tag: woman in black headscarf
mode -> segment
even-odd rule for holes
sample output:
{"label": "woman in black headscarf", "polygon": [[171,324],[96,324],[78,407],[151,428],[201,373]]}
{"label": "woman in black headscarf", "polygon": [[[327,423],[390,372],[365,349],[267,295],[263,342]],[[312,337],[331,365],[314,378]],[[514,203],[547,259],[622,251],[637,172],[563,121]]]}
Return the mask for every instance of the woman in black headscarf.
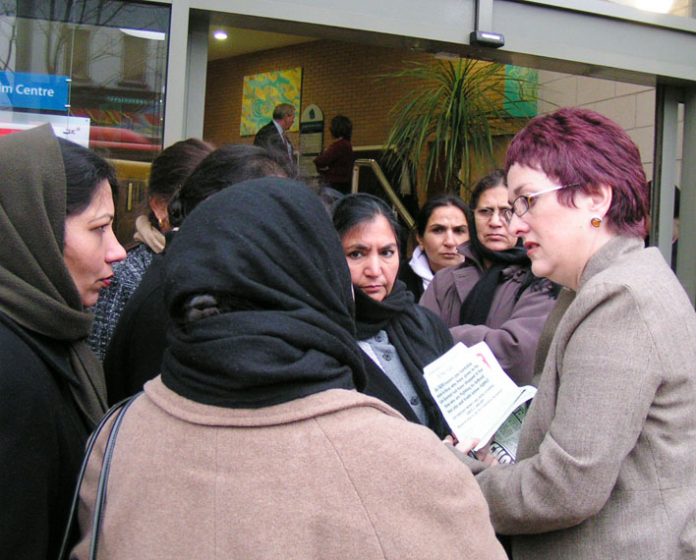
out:
{"label": "woman in black headscarf", "polygon": [[497,170],[479,181],[471,194],[471,211],[467,210],[470,238],[468,243],[459,248],[465,259],[461,264],[441,270],[435,276],[420,301],[421,305],[436,313],[448,326],[455,342],[463,342],[468,347],[484,340],[510,378],[520,385],[531,384],[534,371],[534,359],[540,335],[547,317],[554,305],[558,290],[550,281],[534,277],[524,248],[517,245],[517,239],[509,231],[502,214],[510,208],[503,171]]}
{"label": "woman in black headscarf", "polygon": [[[164,256],[164,295],[172,321],[162,375],[148,382],[122,418],[110,464],[108,492],[98,544],[109,558],[362,558],[504,558],[487,520],[487,509],[471,475],[432,433],[405,421],[387,405],[353,390],[364,388],[365,375],[354,332],[350,278],[337,236],[318,197],[306,186],[286,179],[268,178],[241,182],[208,198],[188,216]],[[98,439],[82,488],[81,522],[84,538],[72,554],[75,559],[86,558],[91,529],[91,512],[108,426]]]}
{"label": "woman in black headscarf", "polygon": [[116,240],[111,226],[115,214],[111,188],[115,183],[114,171],[103,159],[84,147],[54,137],[49,125],[0,138],[0,463],[3,472],[0,487],[0,549],[4,558],[21,559],[56,558],[87,436],[106,410],[105,386],[101,366],[85,342],[93,316],[84,309],[96,302],[99,290],[110,284],[113,263],[124,258],[126,253]]}
{"label": "woman in black headscarf", "polygon": [[[167,344],[167,332],[171,321],[164,303],[162,280],[163,253],[154,256],[138,287],[124,308],[107,350],[103,365],[106,380],[108,401],[112,405],[141,391],[144,383],[160,374],[163,354]],[[168,209],[168,219],[173,229],[167,233],[167,243],[171,242],[187,215],[201,202],[218,191],[245,180],[267,176],[286,177],[290,172],[287,165],[287,159],[258,146],[228,144],[212,152],[200,162],[171,200]]]}
{"label": "woman in black headscarf", "polygon": [[393,212],[381,199],[364,193],[345,196],[334,206],[333,221],[339,234],[350,271],[355,292],[357,336],[364,355],[368,378],[366,393],[383,400],[398,410],[409,420],[426,425],[442,437],[449,434],[449,430],[423,378],[423,367],[443,354],[452,346],[452,338],[443,322],[431,312],[415,304],[412,294],[397,277],[399,266],[399,225]]}
{"label": "woman in black headscarf", "polygon": [[[350,336],[351,320],[345,309],[345,280],[330,251],[334,239],[316,231],[312,249],[307,242],[312,225],[307,218],[320,204],[315,196],[292,197],[280,191],[283,182],[272,180],[244,181],[245,188],[235,190],[238,209],[225,215],[204,202],[209,218],[218,229],[210,236],[210,228],[187,229],[186,244],[173,244],[173,254],[165,256],[164,287],[165,300],[171,316],[181,326],[188,314],[206,317],[208,313],[221,314],[217,319],[190,323],[187,327],[170,329],[169,346],[164,354],[162,380],[167,387],[192,400],[222,406],[255,408],[285,402],[331,388],[363,388],[364,377],[358,352]],[[219,241],[223,229],[229,236],[224,244]],[[296,183],[287,183],[289,189],[301,189]],[[262,222],[255,214],[265,213]],[[264,210],[263,199],[270,199]],[[248,185],[256,185],[256,192]]]}

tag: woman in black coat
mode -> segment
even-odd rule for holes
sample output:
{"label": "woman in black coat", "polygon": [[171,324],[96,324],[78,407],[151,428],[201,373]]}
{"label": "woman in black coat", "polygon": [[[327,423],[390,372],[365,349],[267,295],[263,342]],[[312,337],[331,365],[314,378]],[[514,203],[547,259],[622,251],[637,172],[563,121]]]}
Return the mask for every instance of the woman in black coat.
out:
{"label": "woman in black coat", "polygon": [[4,558],[21,559],[53,558],[57,556],[86,439],[106,409],[105,385],[100,365],[85,342],[93,318],[84,308],[95,304],[99,290],[109,284],[112,273],[111,264],[126,257],[111,228],[114,215],[112,187],[116,183],[113,169],[101,158],[84,147],[54,137],[49,125],[0,138],[0,289],[0,464],[3,470],[0,485],[0,549]]}
{"label": "woman in black coat", "polygon": [[423,367],[445,353],[452,345],[452,338],[443,322],[433,313],[415,303],[412,294],[397,277],[399,266],[399,226],[394,214],[382,200],[369,194],[359,193],[345,196],[334,206],[333,223],[339,234],[351,274],[355,296],[357,337],[362,350],[368,377],[365,393],[379,398],[399,411],[409,420],[426,425],[442,437],[450,433],[447,425],[432,397],[423,377]]}

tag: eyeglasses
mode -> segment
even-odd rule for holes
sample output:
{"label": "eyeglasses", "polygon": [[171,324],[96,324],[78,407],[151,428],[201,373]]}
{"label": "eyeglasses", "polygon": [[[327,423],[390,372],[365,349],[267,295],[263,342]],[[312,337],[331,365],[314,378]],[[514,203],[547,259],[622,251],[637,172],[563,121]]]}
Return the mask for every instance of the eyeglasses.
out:
{"label": "eyeglasses", "polygon": [[504,220],[505,213],[509,211],[509,208],[495,208],[485,207],[483,208],[478,208],[474,210],[475,214],[482,219],[486,221],[492,219],[497,212]]}
{"label": "eyeglasses", "polygon": [[541,195],[567,188],[578,186],[578,184],[569,184],[567,185],[556,186],[538,192],[518,196],[512,203],[511,208],[505,209],[502,211],[502,215],[506,222],[510,223],[513,213],[517,216],[520,217],[527,213],[534,205],[535,199]]}

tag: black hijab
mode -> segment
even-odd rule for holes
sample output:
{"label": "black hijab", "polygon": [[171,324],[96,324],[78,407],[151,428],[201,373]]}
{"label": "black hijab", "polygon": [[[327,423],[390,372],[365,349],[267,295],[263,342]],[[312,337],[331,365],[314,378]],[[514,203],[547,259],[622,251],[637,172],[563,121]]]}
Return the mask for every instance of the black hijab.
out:
{"label": "black hijab", "polygon": [[[443,354],[454,345],[449,331],[439,318],[428,310],[415,304],[412,294],[401,280],[397,280],[388,296],[379,303],[355,286],[356,323],[358,340],[363,340],[375,335],[380,330],[386,330],[390,342],[396,349],[407,373],[428,413],[428,426],[442,437],[448,433],[446,424],[423,378],[423,367]],[[382,387],[384,374],[374,370],[372,360],[366,356],[366,366],[368,370],[368,384],[367,393],[382,398],[413,420],[408,410],[375,391],[371,391],[371,383],[377,383],[377,387]]]}
{"label": "black hijab", "polygon": [[[290,180],[270,177],[242,182],[219,192],[200,204],[187,218],[164,255],[164,297],[173,323],[169,333],[169,347],[164,354],[161,380],[176,393],[200,403],[233,408],[255,408],[282,403],[333,388],[362,389],[366,380],[360,352],[354,338],[353,304],[349,270],[336,232],[318,197],[306,185]],[[185,306],[202,305],[199,320],[183,320]]]}
{"label": "black hijab", "polygon": [[0,169],[2,173],[0,190],[0,311],[27,332],[36,333],[60,344],[68,353],[70,368],[53,368],[66,382],[88,428],[92,430],[106,409],[106,390],[101,366],[86,344],[93,316],[83,308],[80,295],[64,262],[63,251],[66,214],[66,176],[59,146],[50,126],[46,125],[0,138]]}
{"label": "black hijab", "polygon": [[[524,279],[516,295],[517,300],[523,291],[534,283],[537,279],[531,272],[531,263],[524,248],[518,245],[505,251],[493,251],[485,247],[478,238],[473,212],[467,208],[466,215],[470,233],[469,248],[477,260],[477,264],[482,270],[482,275],[476,284],[469,293],[461,306],[459,324],[483,325],[487,319],[498,286],[503,279],[502,271],[512,265],[518,265],[527,270]],[[483,265],[486,261],[490,262],[490,266],[484,270]]]}

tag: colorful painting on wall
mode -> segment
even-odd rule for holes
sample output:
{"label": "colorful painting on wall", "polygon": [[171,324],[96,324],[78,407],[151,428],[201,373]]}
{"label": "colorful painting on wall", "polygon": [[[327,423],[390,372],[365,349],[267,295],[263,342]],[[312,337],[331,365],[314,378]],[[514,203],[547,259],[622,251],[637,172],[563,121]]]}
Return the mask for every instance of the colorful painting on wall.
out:
{"label": "colorful painting on wall", "polygon": [[[257,131],[271,120],[274,107],[281,103],[289,103],[295,106],[296,112],[299,116],[301,104],[302,68],[298,67],[291,69],[261,73],[244,77],[243,87],[242,110],[240,130],[241,136],[255,135]],[[290,131],[295,132],[299,127],[299,119],[296,119]]]}
{"label": "colorful painting on wall", "polygon": [[505,70],[506,74],[504,108],[508,115],[514,117],[530,118],[536,116],[537,112],[538,86],[538,74],[536,70],[518,66],[506,65]]}

